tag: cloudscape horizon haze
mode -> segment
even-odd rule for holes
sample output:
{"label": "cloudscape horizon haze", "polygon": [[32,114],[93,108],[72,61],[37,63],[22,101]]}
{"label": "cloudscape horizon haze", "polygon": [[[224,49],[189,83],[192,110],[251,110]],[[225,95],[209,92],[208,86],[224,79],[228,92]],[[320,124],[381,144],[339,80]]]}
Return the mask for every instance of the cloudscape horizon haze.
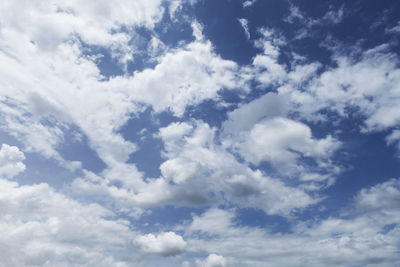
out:
{"label": "cloudscape horizon haze", "polygon": [[0,266],[181,266],[185,267],[270,266],[379,266],[387,267],[400,266],[400,1],[237,0],[117,0],[111,1],[3,0],[0,5],[0,212]]}

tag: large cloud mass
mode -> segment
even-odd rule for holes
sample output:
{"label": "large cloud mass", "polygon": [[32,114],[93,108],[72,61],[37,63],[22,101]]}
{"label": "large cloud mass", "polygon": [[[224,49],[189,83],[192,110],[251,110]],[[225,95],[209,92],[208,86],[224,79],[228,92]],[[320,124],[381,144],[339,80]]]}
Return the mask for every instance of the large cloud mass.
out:
{"label": "large cloud mass", "polygon": [[[322,266],[393,266],[399,263],[400,181],[398,163],[400,143],[400,120],[399,17],[390,11],[399,9],[395,4],[375,4],[373,15],[367,3],[298,4],[272,1],[211,2],[194,0],[84,1],[19,1],[3,1],[0,5],[0,206],[0,266],[7,266]],[[351,25],[360,25],[362,32]]]}

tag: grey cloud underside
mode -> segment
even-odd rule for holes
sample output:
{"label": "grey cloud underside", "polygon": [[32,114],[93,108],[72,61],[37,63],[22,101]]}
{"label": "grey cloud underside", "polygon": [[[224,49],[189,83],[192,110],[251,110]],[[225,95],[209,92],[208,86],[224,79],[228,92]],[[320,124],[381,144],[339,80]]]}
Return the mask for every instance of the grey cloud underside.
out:
{"label": "grey cloud underside", "polygon": [[[2,212],[0,223],[0,266],[154,266],[161,263],[167,266],[347,266],[367,264],[371,266],[391,266],[399,262],[400,181],[396,178],[361,190],[341,213],[324,219],[304,220],[297,214],[316,208],[344,170],[337,156],[345,147],[337,132],[316,135],[313,126],[317,123],[334,125],[354,114],[360,117],[360,128],[355,129],[359,134],[386,133],[386,145],[400,148],[400,80],[399,57],[386,43],[367,50],[355,47],[348,54],[339,46],[331,48],[333,67],[325,67],[319,62],[309,62],[299,54],[288,54],[290,65],[279,60],[290,40],[271,28],[259,28],[256,41],[250,33],[248,19],[238,18],[246,37],[259,50],[246,66],[223,58],[203,33],[203,24],[182,14],[187,6],[193,7],[197,1],[176,0],[166,3],[162,1],[66,2],[50,0],[42,5],[36,2],[6,1],[0,8],[0,130],[13,137],[18,146],[2,144],[0,151],[0,205]],[[154,118],[163,113],[173,117],[174,122],[159,127],[150,137],[162,143],[160,177],[149,177],[128,159],[141,148],[141,141],[129,140],[121,133],[128,122],[149,110]],[[71,179],[58,189],[47,184],[22,184],[18,175],[39,176],[27,167],[29,157],[36,157],[69,170]],[[106,166],[99,172],[85,170],[80,161],[63,158],[60,147],[67,144],[72,130],[78,144],[85,141]],[[258,209],[268,216],[278,216],[290,224],[288,233],[274,233],[271,229],[238,224],[239,209]],[[174,23],[180,21],[193,31],[193,37],[170,48],[156,31],[166,15]],[[198,106],[209,100],[228,110],[220,126],[212,126],[187,114],[188,108]],[[343,6],[338,10],[331,10],[319,19],[307,19],[305,14],[292,5],[286,23],[304,22],[306,31],[317,25],[340,23],[345,15]],[[166,209],[172,207],[194,210],[184,220],[164,225],[162,219],[150,226],[139,221],[158,208]],[[101,74],[98,55],[87,54],[88,47],[98,47],[108,52],[124,74],[108,77]],[[144,53],[151,55],[152,67],[128,73],[128,66]],[[150,32],[149,45],[142,52],[131,36],[140,35],[140,28]],[[238,96],[240,103],[224,103],[222,93],[225,89]],[[251,9],[257,1],[243,1],[243,8]],[[391,34],[398,32],[396,26],[386,31]],[[264,91],[256,98],[251,93]],[[335,122],[327,115],[334,114]],[[294,39],[303,39],[300,33]]]}

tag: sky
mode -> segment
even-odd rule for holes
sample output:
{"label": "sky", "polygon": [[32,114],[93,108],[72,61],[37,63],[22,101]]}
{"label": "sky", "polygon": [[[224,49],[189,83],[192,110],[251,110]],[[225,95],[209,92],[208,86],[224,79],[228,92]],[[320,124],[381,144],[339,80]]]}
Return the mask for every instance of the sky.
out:
{"label": "sky", "polygon": [[398,266],[400,262],[400,30],[400,1],[288,0],[116,0],[112,1],[2,0],[0,6],[0,213],[0,266],[180,266],[184,267],[271,266]]}

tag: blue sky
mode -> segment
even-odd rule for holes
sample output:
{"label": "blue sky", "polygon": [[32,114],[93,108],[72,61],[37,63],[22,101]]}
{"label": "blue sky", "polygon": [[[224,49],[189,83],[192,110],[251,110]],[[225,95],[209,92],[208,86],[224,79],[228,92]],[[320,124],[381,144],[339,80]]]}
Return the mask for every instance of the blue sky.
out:
{"label": "blue sky", "polygon": [[396,1],[319,1],[205,0],[69,1],[48,0],[44,1],[5,1],[0,7],[0,219],[0,266],[181,266],[185,267],[250,266],[397,266],[400,262],[400,43],[400,3]]}

